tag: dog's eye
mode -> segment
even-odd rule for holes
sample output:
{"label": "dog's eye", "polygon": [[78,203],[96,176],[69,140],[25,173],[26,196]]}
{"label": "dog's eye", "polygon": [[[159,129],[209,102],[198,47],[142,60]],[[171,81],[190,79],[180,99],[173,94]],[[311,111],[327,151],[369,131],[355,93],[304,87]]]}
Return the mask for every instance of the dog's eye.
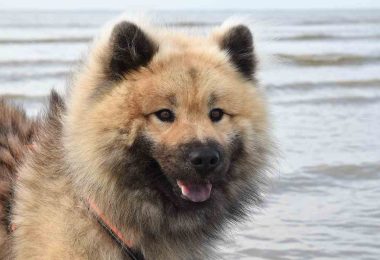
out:
{"label": "dog's eye", "polygon": [[163,109],[156,112],[155,113],[156,117],[160,120],[164,122],[173,122],[175,118],[174,114],[171,110],[167,109]]}
{"label": "dog's eye", "polygon": [[217,122],[221,120],[224,114],[223,110],[218,108],[214,109],[212,109],[209,113],[209,118],[210,118],[212,122]]}

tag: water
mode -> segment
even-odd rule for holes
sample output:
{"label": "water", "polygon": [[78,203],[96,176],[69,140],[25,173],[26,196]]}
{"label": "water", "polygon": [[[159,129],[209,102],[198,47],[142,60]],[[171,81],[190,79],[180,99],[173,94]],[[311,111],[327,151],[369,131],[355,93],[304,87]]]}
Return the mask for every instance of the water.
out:
{"label": "water", "polygon": [[[305,11],[247,12],[239,14],[249,15],[259,22],[252,24],[258,42],[259,55],[263,57],[259,77],[268,95],[274,122],[274,133],[279,144],[281,155],[267,201],[263,208],[246,222],[235,228],[221,245],[219,259],[380,259],[380,137],[380,23],[380,10],[366,11]],[[115,16],[116,12],[0,12],[0,95],[25,105],[30,115],[37,115],[51,87],[62,91],[77,62],[86,51],[87,44],[102,23]],[[158,12],[159,21],[180,29],[194,28],[204,31],[228,17],[240,12]]]}

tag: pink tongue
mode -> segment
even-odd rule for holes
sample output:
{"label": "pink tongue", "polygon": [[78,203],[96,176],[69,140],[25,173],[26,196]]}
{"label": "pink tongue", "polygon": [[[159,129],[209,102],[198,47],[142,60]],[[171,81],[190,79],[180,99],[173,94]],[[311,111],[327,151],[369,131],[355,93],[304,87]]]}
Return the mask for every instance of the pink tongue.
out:
{"label": "pink tongue", "polygon": [[208,183],[203,184],[199,184],[185,183],[181,180],[177,180],[177,184],[181,189],[183,197],[193,202],[201,202],[206,201],[210,197],[212,186],[212,184]]}

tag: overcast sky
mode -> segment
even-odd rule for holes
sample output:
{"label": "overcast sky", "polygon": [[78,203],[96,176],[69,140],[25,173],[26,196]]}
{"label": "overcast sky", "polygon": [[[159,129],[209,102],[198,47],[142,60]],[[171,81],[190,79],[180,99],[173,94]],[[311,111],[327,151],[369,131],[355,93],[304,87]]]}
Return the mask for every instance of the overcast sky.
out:
{"label": "overcast sky", "polygon": [[135,1],[129,0],[45,0],[0,0],[0,9],[88,9],[104,9],[117,10],[138,9],[244,9],[293,9],[336,8],[348,8],[352,9],[363,8],[380,8],[380,0],[281,0],[206,0],[139,0]]}

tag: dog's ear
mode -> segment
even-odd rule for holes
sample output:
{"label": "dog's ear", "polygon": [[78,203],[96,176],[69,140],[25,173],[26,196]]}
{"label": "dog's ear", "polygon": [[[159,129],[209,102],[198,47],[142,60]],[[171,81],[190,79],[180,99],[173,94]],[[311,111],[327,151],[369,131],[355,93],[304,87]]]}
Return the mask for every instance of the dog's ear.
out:
{"label": "dog's ear", "polygon": [[243,25],[237,25],[229,28],[220,35],[218,35],[217,40],[220,48],[228,53],[230,60],[237,69],[245,78],[249,79],[253,79],[256,68],[256,59],[254,51],[253,38],[252,34],[250,30],[247,26]]}
{"label": "dog's ear", "polygon": [[110,53],[110,58],[108,66],[105,71],[108,77],[113,80],[117,80],[123,77],[122,75],[134,70],[138,70],[140,67],[145,66],[150,62],[154,55],[158,50],[158,45],[141,29],[134,23],[123,21],[118,24],[114,27],[109,41]]}

